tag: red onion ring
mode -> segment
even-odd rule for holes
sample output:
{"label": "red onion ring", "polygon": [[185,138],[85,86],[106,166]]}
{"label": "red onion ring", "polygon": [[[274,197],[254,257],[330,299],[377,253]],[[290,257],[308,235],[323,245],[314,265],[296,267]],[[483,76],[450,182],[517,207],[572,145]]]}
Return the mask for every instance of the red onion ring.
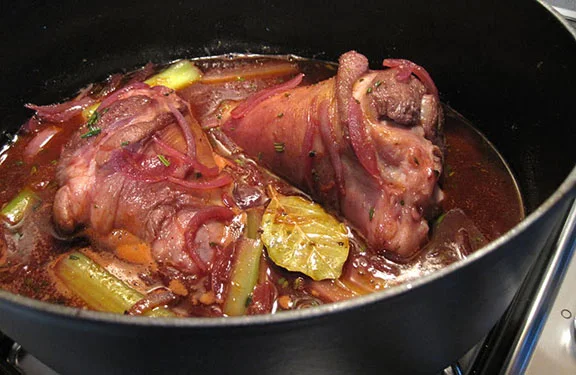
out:
{"label": "red onion ring", "polygon": [[25,107],[36,111],[37,116],[45,120],[52,122],[64,122],[78,115],[87,107],[94,103],[96,101],[89,97],[84,97],[80,99],[69,101],[64,103],[41,106],[28,103]]}
{"label": "red onion ring", "polygon": [[279,93],[292,89],[298,86],[301,82],[304,76],[302,73],[288,81],[278,85],[258,91],[249,97],[232,111],[231,114],[232,119],[236,119],[241,118],[253,108],[258,104],[262,102],[268,98]]}
{"label": "red onion ring", "polygon": [[171,291],[164,288],[160,288],[152,291],[148,293],[145,297],[138,301],[125,312],[126,315],[142,315],[152,310],[157,307],[168,305],[177,299],[176,295],[174,295]]}
{"label": "red onion ring", "polygon": [[199,256],[197,252],[197,246],[194,241],[197,233],[201,226],[210,221],[229,221],[235,216],[233,212],[227,208],[219,206],[212,206],[201,209],[196,213],[189,222],[187,230],[185,234],[185,242],[188,253],[199,268],[204,272],[208,272],[208,265]]}
{"label": "red onion ring", "polygon": [[396,77],[398,81],[403,81],[407,80],[410,75],[413,74],[422,82],[428,92],[438,98],[438,92],[437,88],[428,72],[422,67],[408,60],[402,59],[386,59],[382,62],[384,67],[394,68],[398,68],[398,73]]}
{"label": "red onion ring", "polygon": [[[194,137],[190,128],[190,125],[184,116],[170,103],[166,101],[167,106],[175,117],[185,137],[188,149],[187,153],[193,166],[195,170],[207,176],[213,176],[218,175],[219,171],[218,167],[208,167],[198,161],[196,157],[196,146]],[[201,127],[192,116],[192,121],[194,121],[194,126]],[[189,113],[191,113],[190,108],[187,106]]]}
{"label": "red onion ring", "polygon": [[42,149],[56,134],[62,130],[60,127],[50,126],[38,132],[35,136],[26,146],[23,155],[24,160],[28,162],[34,158]]}
{"label": "red onion ring", "polygon": [[350,101],[348,111],[348,129],[351,143],[355,153],[364,169],[371,175],[379,179],[380,175],[377,163],[376,151],[374,145],[366,132],[366,128],[364,123],[361,109],[359,104],[354,101]]}
{"label": "red onion ring", "polygon": [[169,175],[166,179],[171,182],[177,185],[192,189],[199,190],[207,190],[211,189],[225,186],[229,184],[233,181],[232,177],[226,173],[222,173],[221,175],[211,180],[196,182],[198,181],[191,181],[177,178]]}

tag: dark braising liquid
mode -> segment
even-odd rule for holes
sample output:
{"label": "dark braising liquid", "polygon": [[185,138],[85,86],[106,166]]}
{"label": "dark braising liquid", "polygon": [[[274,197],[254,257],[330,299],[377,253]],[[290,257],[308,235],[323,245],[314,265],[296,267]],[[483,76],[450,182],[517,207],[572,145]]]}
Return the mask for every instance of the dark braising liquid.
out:
{"label": "dark braising liquid", "polygon": [[[441,180],[441,186],[445,195],[441,208],[444,213],[459,209],[457,214],[440,215],[431,220],[431,242],[415,258],[403,263],[394,262],[380,255],[374,255],[353,235],[349,257],[340,280],[315,282],[301,274],[287,271],[275,265],[264,256],[260,273],[267,273],[274,285],[268,291],[272,299],[272,312],[288,309],[301,308],[360,295],[412,280],[463,258],[470,252],[508,231],[524,217],[522,200],[512,174],[498,153],[488,141],[464,119],[450,108],[445,108],[445,131],[446,143],[444,173]],[[62,238],[52,226],[52,204],[58,187],[55,181],[55,173],[61,150],[71,135],[85,122],[79,115],[63,123],[43,123],[39,125],[32,121],[20,131],[12,144],[0,153],[0,202],[5,205],[26,186],[34,191],[39,199],[34,208],[23,221],[13,226],[1,222],[0,237],[0,288],[29,297],[49,302],[84,307],[82,300],[63,289],[55,280],[53,273],[53,263],[64,254],[77,249],[86,249],[91,244],[83,238]],[[148,268],[117,259],[112,253],[94,248],[87,252],[111,272],[142,292],[162,284],[163,279]],[[246,66],[266,64],[271,58],[227,56],[194,60],[195,64],[206,74],[218,70],[235,70]],[[337,68],[335,64],[288,57],[272,58],[294,62],[300,71],[306,74],[304,84],[314,83],[334,75]],[[58,126],[61,130],[32,158],[25,158],[25,150],[38,131],[50,126]],[[183,315],[221,315],[218,311],[196,308],[190,303],[182,303],[175,310]],[[252,85],[255,91],[259,89],[260,81],[238,77],[237,85]],[[247,313],[262,313],[257,309],[248,309]],[[455,233],[440,233],[451,230]],[[459,246],[450,245],[459,241]]]}

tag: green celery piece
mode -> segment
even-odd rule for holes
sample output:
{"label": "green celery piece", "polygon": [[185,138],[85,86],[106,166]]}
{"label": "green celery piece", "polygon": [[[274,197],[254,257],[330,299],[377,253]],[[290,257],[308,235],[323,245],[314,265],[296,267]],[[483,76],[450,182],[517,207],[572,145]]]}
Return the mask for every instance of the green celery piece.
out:
{"label": "green celery piece", "polygon": [[[171,65],[163,71],[149,78],[143,82],[151,86],[156,86],[161,85],[174,90],[179,90],[199,80],[202,75],[201,71],[189,60],[180,60]],[[93,115],[100,105],[100,102],[96,102],[83,110],[83,117],[87,120]]]}
{"label": "green celery piece", "polygon": [[[88,257],[80,252],[74,252],[60,259],[55,268],[55,274],[61,280],[64,285],[84,301],[91,308],[100,311],[110,312],[122,314],[145,296],[133,289]],[[176,315],[166,308],[157,307],[143,315],[155,317],[175,317]]]}
{"label": "green celery piece", "polygon": [[193,83],[201,78],[201,72],[190,60],[181,60],[171,64],[168,68],[146,80],[145,83],[151,86],[161,85],[176,90],[181,89]]}
{"label": "green celery piece", "polygon": [[231,282],[230,282],[228,295],[224,305],[224,313],[230,316],[236,316],[245,314],[247,305],[247,301],[253,291],[258,280],[260,260],[262,254],[263,246],[258,234],[260,220],[260,215],[254,210],[247,211],[247,222],[245,230],[246,237],[241,240],[238,246],[236,260],[232,270]]}
{"label": "green celery piece", "polygon": [[31,209],[40,199],[30,188],[26,187],[21,191],[9,202],[3,207],[0,213],[10,224],[14,225],[19,223],[25,216],[29,209]]}
{"label": "green celery piece", "polygon": [[259,273],[259,268],[263,245],[260,239],[253,240],[245,238],[241,240],[237,249],[238,254],[235,262],[229,287],[229,292],[224,305],[224,313],[230,316],[236,316],[245,314],[247,304],[247,300],[253,291],[258,279]]}

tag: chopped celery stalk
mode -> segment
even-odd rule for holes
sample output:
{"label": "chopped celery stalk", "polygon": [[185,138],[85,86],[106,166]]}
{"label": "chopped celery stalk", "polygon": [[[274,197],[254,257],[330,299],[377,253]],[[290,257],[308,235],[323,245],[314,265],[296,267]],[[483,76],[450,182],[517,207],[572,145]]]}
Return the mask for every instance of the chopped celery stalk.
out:
{"label": "chopped celery stalk", "polygon": [[260,259],[263,247],[261,239],[253,239],[245,238],[241,240],[237,249],[238,254],[232,271],[232,275],[228,295],[224,305],[224,313],[230,316],[234,316],[243,315],[249,303],[249,299],[258,279]]}
{"label": "chopped celery stalk", "polygon": [[[133,289],[88,257],[80,252],[74,252],[59,260],[55,267],[55,274],[61,280],[64,285],[84,301],[91,308],[99,311],[112,312],[122,314],[145,296]],[[152,317],[173,317],[176,315],[166,308],[157,307],[143,315]]]}
{"label": "chopped celery stalk", "polygon": [[224,307],[224,313],[230,316],[234,316],[243,315],[249,303],[250,296],[257,282],[259,274],[259,267],[263,246],[258,234],[259,225],[261,218],[259,213],[255,210],[249,210],[247,213],[247,221],[245,229],[246,238],[242,239],[237,249],[237,254],[236,261],[233,268],[229,291]]}
{"label": "chopped celery stalk", "polygon": [[187,60],[180,60],[170,66],[165,70],[151,77],[144,82],[151,86],[161,85],[176,90],[178,90],[187,86],[200,79],[201,73],[199,69],[191,62]]}
{"label": "chopped celery stalk", "polygon": [[10,224],[14,225],[19,223],[25,216],[28,211],[36,204],[40,201],[39,197],[29,188],[24,188],[20,193],[3,207],[0,213]]}
{"label": "chopped celery stalk", "polygon": [[[202,73],[193,63],[188,60],[181,60],[173,64],[163,71],[149,78],[143,82],[151,86],[156,86],[161,85],[174,90],[179,90],[197,81],[201,78]],[[88,120],[94,113],[97,110],[101,103],[97,102],[85,108],[82,113],[84,119]]]}
{"label": "chopped celery stalk", "polygon": [[285,196],[277,192],[269,186],[271,200],[264,213],[262,221],[262,233],[261,237],[270,258],[275,264],[291,271],[301,272],[315,280],[336,279],[340,277],[343,266],[348,256],[349,250],[349,242],[347,228],[318,204],[298,196]]}
{"label": "chopped celery stalk", "polygon": [[259,237],[258,231],[261,219],[261,215],[255,210],[251,210],[247,211],[246,236],[251,239],[258,239]]}

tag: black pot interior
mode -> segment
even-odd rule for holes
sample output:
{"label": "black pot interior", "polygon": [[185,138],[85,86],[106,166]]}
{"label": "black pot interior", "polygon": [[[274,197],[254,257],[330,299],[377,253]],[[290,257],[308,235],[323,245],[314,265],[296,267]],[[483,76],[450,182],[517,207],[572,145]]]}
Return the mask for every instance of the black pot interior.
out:
{"label": "black pot interior", "polygon": [[[0,130],[12,135],[31,113],[22,106],[26,103],[48,104],[74,95],[78,89],[111,73],[135,68],[149,61],[160,63],[179,58],[243,52],[297,55],[335,61],[341,53],[354,49],[368,56],[375,69],[385,57],[407,58],[425,67],[435,80],[443,101],[464,115],[495,144],[516,174],[528,212],[533,211],[556,190],[574,168],[573,91],[576,86],[576,46],[573,35],[540,3],[533,1],[387,0],[352,2],[316,2],[295,0],[291,2],[249,1],[141,1],[132,3],[106,0],[95,2],[27,0],[0,5],[0,67]],[[471,337],[460,337],[449,351],[432,341],[430,346],[447,356],[433,355],[429,362],[444,365],[485,334],[510,301],[529,262],[523,262],[521,267],[511,259],[522,252],[513,249],[532,246],[532,238],[517,238],[511,249],[483,258],[462,276],[453,273],[446,276],[449,284],[431,283],[434,291],[415,290],[391,301],[383,310],[364,308],[373,319],[388,314],[392,331],[397,320],[406,326],[413,320],[400,317],[408,310],[424,325],[428,335],[419,330],[398,332],[388,338],[418,336],[432,340],[435,327],[452,327],[451,336],[460,336],[460,327],[469,327]],[[347,344],[359,350],[354,359],[363,357],[368,347],[374,360],[381,360],[380,345]],[[339,328],[344,337],[369,318],[363,316],[359,321],[343,323]],[[417,308],[438,316],[426,316],[433,324],[427,324],[413,308],[415,299],[422,305]],[[471,313],[482,310],[478,320],[465,313],[455,319],[453,305]],[[446,311],[434,305],[436,295],[448,295]],[[118,334],[118,347],[131,347],[131,336]],[[483,267],[482,261],[495,267],[481,277],[471,269]],[[39,344],[35,348],[49,358],[53,357],[48,346]],[[33,344],[37,337],[35,328],[26,328],[29,340]],[[50,322],[40,325],[50,332],[43,337],[53,339]],[[485,292],[467,300],[469,289]],[[503,298],[495,298],[493,285],[497,283]],[[486,304],[494,304],[497,308],[486,317]],[[403,346],[394,341],[388,345],[401,351]],[[116,335],[115,326],[101,334]],[[361,330],[354,330],[354,338],[365,333]],[[62,317],[65,324],[58,329],[67,329],[69,321]],[[29,327],[24,314],[21,327]],[[21,318],[22,314],[16,311],[10,316]]]}
{"label": "black pot interior", "polygon": [[137,67],[149,61],[159,63],[182,57],[191,57],[236,52],[283,54],[289,53],[335,61],[341,53],[353,48],[369,56],[373,67],[378,67],[384,57],[400,57],[410,59],[427,68],[440,90],[442,100],[471,120],[500,150],[518,178],[528,212],[532,211],[558,187],[574,166],[573,137],[573,89],[576,85],[576,50],[573,36],[538,2],[461,1],[453,0],[438,2],[431,1],[293,2],[243,1],[231,3],[219,0],[206,2],[188,1],[135,2],[105,1],[94,3],[31,1],[14,2],[1,11],[0,22],[0,62],[3,73],[0,77],[0,122],[3,130],[13,133],[31,113],[23,108],[23,103],[47,104],[71,96],[85,84],[105,78],[109,73]]}

